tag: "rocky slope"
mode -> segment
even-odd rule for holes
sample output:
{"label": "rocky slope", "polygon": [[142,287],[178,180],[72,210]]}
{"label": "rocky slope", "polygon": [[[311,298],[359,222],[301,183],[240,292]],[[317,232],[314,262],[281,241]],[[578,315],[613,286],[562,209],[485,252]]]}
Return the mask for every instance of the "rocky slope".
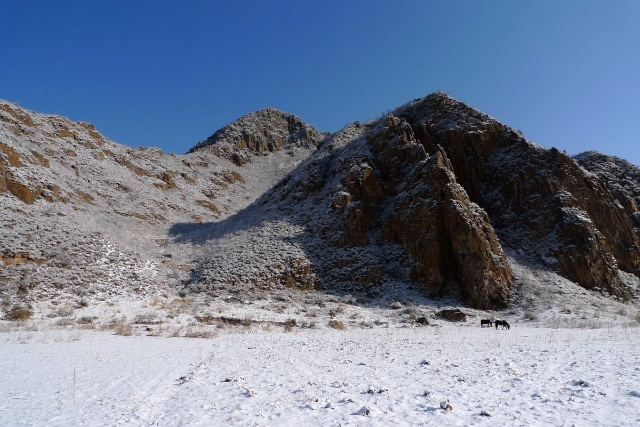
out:
{"label": "rocky slope", "polygon": [[204,141],[200,142],[190,149],[189,153],[203,150],[228,159],[240,166],[249,161],[255,155],[262,156],[285,149],[297,148],[315,148],[326,135],[321,133],[292,114],[282,112],[273,108],[267,108],[257,112],[248,114],[219,130]]}
{"label": "rocky slope", "polygon": [[40,300],[50,300],[60,304],[76,302],[93,295],[142,295],[175,291],[188,277],[195,249],[173,244],[166,232],[173,223],[203,223],[220,220],[238,212],[271,187],[314,149],[313,144],[276,151],[264,162],[253,162],[242,167],[202,149],[180,156],[164,153],[159,149],[126,147],[106,139],[90,124],[72,122],[59,116],[38,114],[0,100],[0,217],[2,224],[0,251],[0,297],[6,310],[17,301],[31,305]]}
{"label": "rocky slope", "polygon": [[522,135],[479,112],[442,94],[434,95],[414,101],[398,109],[395,114],[408,120],[427,152],[432,153],[441,147],[450,159],[457,178],[472,200],[485,209],[503,244],[534,258],[549,267],[560,271],[568,278],[587,288],[597,288],[625,299],[630,297],[629,291],[620,280],[618,269],[638,276],[640,263],[640,242],[627,213],[599,177],[587,172],[577,163],[565,154],[555,149],[544,149],[525,140]]}
{"label": "rocky slope", "polygon": [[0,102],[0,199],[2,227],[0,285],[3,311],[20,304],[34,306],[40,301],[81,304],[83,299],[180,293],[230,300],[250,301],[296,290],[362,301],[406,299],[408,295],[434,297],[450,296],[478,309],[494,309],[508,306],[516,283],[519,296],[527,285],[512,272],[523,264],[557,272],[582,287],[627,299],[633,298],[640,264],[638,184],[628,165],[589,154],[573,159],[555,149],[546,149],[526,141],[520,133],[440,92],[408,103],[385,116],[366,123],[356,122],[333,134],[322,134],[295,116],[271,108],[249,114],[222,129],[183,155],[166,154],[157,149],[125,147],[105,139],[92,125],[30,112],[10,103]]}
{"label": "rocky slope", "polygon": [[[506,306],[513,277],[503,247],[521,259],[559,273],[583,287],[629,299],[633,290],[628,278],[638,276],[639,242],[632,223],[633,213],[626,212],[603,181],[558,150],[542,148],[525,140],[520,133],[440,92],[412,102],[379,119],[363,124],[354,124],[327,138],[315,154],[243,214],[253,219],[214,225],[209,229],[180,233],[180,238],[199,240],[204,234],[210,248],[195,271],[189,286],[220,293],[230,273],[219,266],[236,265],[231,276],[263,288],[286,285],[304,289],[315,288],[373,296],[388,293],[402,284],[411,284],[430,296],[452,295],[479,309]],[[251,250],[238,250],[234,255],[213,253],[231,239]],[[241,261],[258,252],[261,260],[272,260],[257,268],[252,261],[244,268]],[[297,230],[283,236],[279,229]]]}

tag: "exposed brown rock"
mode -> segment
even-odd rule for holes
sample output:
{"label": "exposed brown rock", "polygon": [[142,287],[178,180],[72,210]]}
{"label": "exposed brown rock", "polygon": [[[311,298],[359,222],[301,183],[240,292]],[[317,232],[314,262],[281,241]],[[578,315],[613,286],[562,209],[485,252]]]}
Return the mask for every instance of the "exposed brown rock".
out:
{"label": "exposed brown rock", "polygon": [[84,202],[91,203],[94,201],[94,197],[91,195],[82,191],[78,190],[76,193],[80,199],[84,201]]}
{"label": "exposed brown rock", "polygon": [[[511,272],[508,263],[486,214],[480,207],[470,201],[464,189],[457,182],[447,155],[442,149],[430,157],[415,138],[411,127],[405,120],[390,115],[373,124],[365,139],[350,154],[309,165],[308,171],[322,171],[322,162],[329,164],[339,163],[340,167],[335,169],[339,176],[340,187],[331,200],[332,223],[325,225],[325,234],[339,236],[332,242],[339,248],[365,248],[370,245],[377,246],[380,238],[388,242],[396,242],[402,246],[410,272],[411,279],[421,285],[426,294],[433,296],[453,295],[475,307],[482,308],[504,307],[508,303]],[[356,275],[351,280],[370,291],[394,274],[384,259],[367,261],[366,270],[350,269]],[[324,187],[309,186],[306,181],[289,184],[298,186],[284,194],[322,194]],[[330,181],[324,179],[319,181],[329,185]],[[348,276],[340,279],[348,282]]]}
{"label": "exposed brown rock", "polygon": [[571,158],[555,149],[547,150],[527,142],[520,133],[508,128],[489,117],[443,94],[434,94],[400,108],[395,113],[407,119],[414,129],[419,129],[418,138],[428,152],[434,152],[439,145],[443,148],[451,162],[457,180],[465,189],[472,199],[486,210],[501,239],[508,245],[538,257],[552,267],[560,269],[567,277],[587,288],[603,288],[616,295],[626,298],[630,295],[619,282],[617,268],[638,275],[640,271],[640,243],[629,219],[630,215],[595,176],[589,175]]}
{"label": "exposed brown rock", "polygon": [[176,175],[174,171],[165,171],[158,177],[163,183],[153,183],[158,188],[165,190],[173,189],[178,187],[174,180],[175,175]]}
{"label": "exposed brown rock", "polygon": [[220,211],[216,205],[211,202],[207,200],[196,200],[197,203],[206,208],[215,214],[218,215],[220,214]]}
{"label": "exposed brown rock", "polygon": [[0,183],[0,188],[6,187],[7,191],[23,202],[27,204],[33,203],[40,193],[42,191],[43,187],[36,188],[32,190],[28,187],[22,183],[15,180],[13,176],[9,170],[5,170],[3,183]]}
{"label": "exposed brown rock", "polygon": [[2,157],[6,156],[6,162],[11,166],[16,167],[20,167],[25,166],[20,159],[20,155],[11,147],[10,147],[5,144],[0,143],[0,162],[5,163],[4,159]]}

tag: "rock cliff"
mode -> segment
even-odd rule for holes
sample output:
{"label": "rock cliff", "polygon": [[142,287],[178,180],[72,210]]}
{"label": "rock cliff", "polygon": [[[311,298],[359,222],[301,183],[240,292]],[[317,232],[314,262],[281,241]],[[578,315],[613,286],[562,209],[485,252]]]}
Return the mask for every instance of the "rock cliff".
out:
{"label": "rock cliff", "polygon": [[559,270],[570,279],[589,289],[598,288],[623,298],[629,298],[629,292],[619,280],[618,268],[637,276],[640,271],[640,246],[637,235],[629,219],[637,209],[630,205],[628,213],[598,177],[585,171],[578,163],[565,154],[555,149],[546,149],[526,141],[520,133],[444,94],[438,93],[409,103],[394,113],[405,118],[415,130],[417,138],[431,154],[440,146],[447,153],[459,182],[474,201],[486,210],[503,244],[533,257],[552,268]]}

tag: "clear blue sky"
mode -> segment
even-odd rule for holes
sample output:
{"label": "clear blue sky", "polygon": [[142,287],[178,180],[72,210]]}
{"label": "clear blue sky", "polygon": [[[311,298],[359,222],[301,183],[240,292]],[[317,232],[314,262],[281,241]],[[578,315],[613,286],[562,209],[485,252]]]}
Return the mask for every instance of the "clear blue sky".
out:
{"label": "clear blue sky", "polygon": [[241,115],[269,106],[293,113],[323,131],[335,131],[352,121],[370,119],[413,99],[440,89],[524,133],[525,137],[546,147],[554,146],[573,154],[592,149],[640,163],[640,0],[429,1],[425,0],[373,1],[338,0],[296,1],[241,0],[53,1],[3,0],[0,9],[0,97],[39,112],[52,113],[94,123],[100,131],[115,141],[133,146],[157,146],[168,152],[181,153]]}

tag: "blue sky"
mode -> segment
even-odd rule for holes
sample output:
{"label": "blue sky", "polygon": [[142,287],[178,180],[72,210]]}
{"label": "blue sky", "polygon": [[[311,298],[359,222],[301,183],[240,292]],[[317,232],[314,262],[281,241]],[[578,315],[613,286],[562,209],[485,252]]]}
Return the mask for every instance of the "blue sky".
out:
{"label": "blue sky", "polygon": [[546,147],[556,147],[573,154],[592,149],[640,163],[640,1],[595,1],[529,0],[367,1],[344,0],[300,1],[197,1],[92,1],[39,1],[5,0],[0,8],[0,97],[34,110],[91,122],[107,137],[126,145],[159,147],[168,152],[182,153],[226,124],[247,113],[270,106],[295,114],[322,131],[335,131],[355,120],[368,120],[413,99],[440,89],[524,133],[525,137]]}

